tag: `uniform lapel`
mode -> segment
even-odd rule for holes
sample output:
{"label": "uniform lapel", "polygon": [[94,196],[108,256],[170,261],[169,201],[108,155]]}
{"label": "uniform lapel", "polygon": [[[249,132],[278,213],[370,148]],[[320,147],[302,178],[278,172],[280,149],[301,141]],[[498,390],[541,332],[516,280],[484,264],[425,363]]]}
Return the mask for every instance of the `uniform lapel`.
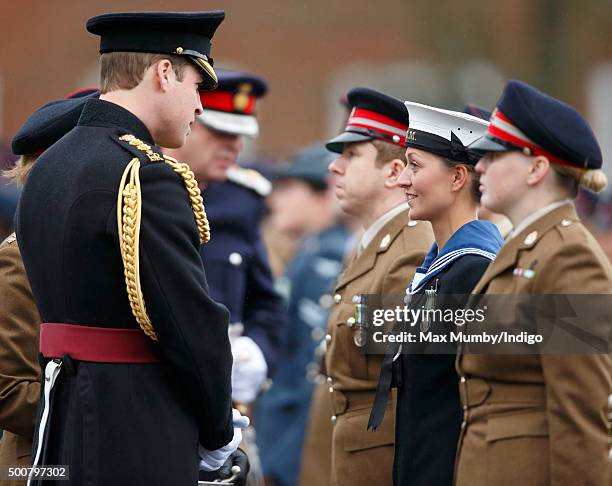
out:
{"label": "uniform lapel", "polygon": [[570,202],[561,206],[543,216],[535,221],[513,238],[504,244],[497,256],[488,268],[481,279],[473,290],[475,294],[486,292],[486,288],[493,279],[515,264],[521,250],[533,247],[543,234],[544,234],[564,220],[579,221],[575,208]]}
{"label": "uniform lapel", "polygon": [[407,224],[408,220],[408,215],[407,211],[402,211],[383,226],[362,253],[351,261],[339,279],[336,286],[336,290],[340,289],[369,271],[375,266],[378,254],[386,252],[396,238]]}

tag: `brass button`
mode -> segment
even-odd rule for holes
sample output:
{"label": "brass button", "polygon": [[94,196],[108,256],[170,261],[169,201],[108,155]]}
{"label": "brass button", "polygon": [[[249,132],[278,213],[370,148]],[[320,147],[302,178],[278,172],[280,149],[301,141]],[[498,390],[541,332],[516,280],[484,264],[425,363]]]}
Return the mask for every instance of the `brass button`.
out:
{"label": "brass button", "polygon": [[347,324],[349,327],[353,327],[355,325],[356,321],[357,320],[353,317],[351,317],[347,319]]}
{"label": "brass button", "polygon": [[326,343],[330,343],[332,340],[332,336],[330,334],[326,334],[325,339]]}
{"label": "brass button", "polygon": [[342,299],[342,296],[340,294],[336,293],[333,298],[335,303],[340,303]]}
{"label": "brass button", "polygon": [[332,377],[328,376],[326,380],[328,384],[331,384],[329,385],[333,384],[333,380]]}
{"label": "brass button", "polygon": [[334,389],[331,385],[328,389],[329,393],[333,393],[334,391]]}
{"label": "brass button", "polygon": [[337,417],[336,415],[332,415],[331,417],[331,421],[332,425],[335,425],[337,421]]}
{"label": "brass button", "polygon": [[460,379],[461,383],[466,383],[466,378],[463,376],[462,375]]}

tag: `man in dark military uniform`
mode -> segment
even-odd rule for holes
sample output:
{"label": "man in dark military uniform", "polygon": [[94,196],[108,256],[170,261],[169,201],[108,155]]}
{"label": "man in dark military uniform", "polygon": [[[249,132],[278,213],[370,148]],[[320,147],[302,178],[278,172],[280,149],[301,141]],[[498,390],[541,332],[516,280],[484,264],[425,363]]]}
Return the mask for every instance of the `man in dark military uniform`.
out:
{"label": "man in dark military uniform", "polygon": [[227,310],[211,299],[198,247],[209,238],[208,226],[197,184],[187,166],[163,155],[155,144],[177,147],[183,144],[196,115],[202,111],[198,90],[202,84],[212,89],[217,81],[209,56],[211,38],[225,15],[219,12],[105,14],[88,20],[87,30],[101,36],[101,99],[87,101],[77,126],[41,156],[29,176],[18,208],[17,235],[31,286],[42,320],[40,342],[45,377],[34,448],[34,464],[69,465],[70,485],[196,485],[198,469],[217,470],[237,447],[245,420],[231,409],[230,388],[231,360]]}
{"label": "man in dark military uniform", "polygon": [[232,395],[235,402],[246,404],[253,402],[266,378],[273,372],[279,354],[281,333],[286,316],[282,299],[275,291],[267,256],[260,233],[260,224],[265,211],[264,197],[271,191],[271,183],[256,171],[239,167],[236,162],[242,147],[242,137],[257,137],[259,130],[256,115],[256,101],[267,93],[267,83],[260,77],[252,74],[223,70],[218,70],[219,85],[215,91],[201,91],[203,111],[196,119],[192,134],[185,145],[179,149],[168,151],[170,155],[189,164],[200,184],[214,236],[209,243],[200,249],[205,264],[212,297],[229,308],[232,327],[232,350],[234,354],[234,365],[232,373]]}

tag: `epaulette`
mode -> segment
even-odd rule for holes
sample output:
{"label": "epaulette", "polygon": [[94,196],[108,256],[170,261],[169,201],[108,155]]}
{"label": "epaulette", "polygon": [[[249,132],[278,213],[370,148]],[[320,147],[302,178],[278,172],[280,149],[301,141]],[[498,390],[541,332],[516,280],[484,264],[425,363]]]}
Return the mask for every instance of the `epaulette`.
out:
{"label": "epaulette", "polygon": [[129,162],[124,171],[118,188],[117,207],[117,224],[119,241],[128,298],[134,316],[139,325],[146,335],[153,340],[158,341],[147,311],[141,285],[139,267],[139,242],[142,211],[142,194],[139,173],[142,161],[157,162],[163,162],[169,165],[181,178],[185,187],[194,216],[200,237],[200,243],[206,243],[210,238],[210,229],[204,208],[202,197],[193,173],[187,164],[182,163],[171,157],[158,153],[149,145],[130,134],[127,134],[112,138],[135,156]]}
{"label": "epaulette", "polygon": [[113,134],[110,138],[136,157],[143,161],[156,162],[164,161],[164,155],[156,151],[155,151],[153,147],[140,140],[131,134],[126,134],[121,136]]}
{"label": "epaulette", "polygon": [[0,243],[0,245],[9,245],[17,241],[17,238],[15,233],[14,232],[5,238],[5,240]]}
{"label": "epaulette", "polygon": [[272,190],[272,183],[257,171],[253,169],[247,169],[240,167],[233,167],[227,170],[227,174],[228,180],[240,185],[248,188],[254,191],[263,197],[269,195]]}

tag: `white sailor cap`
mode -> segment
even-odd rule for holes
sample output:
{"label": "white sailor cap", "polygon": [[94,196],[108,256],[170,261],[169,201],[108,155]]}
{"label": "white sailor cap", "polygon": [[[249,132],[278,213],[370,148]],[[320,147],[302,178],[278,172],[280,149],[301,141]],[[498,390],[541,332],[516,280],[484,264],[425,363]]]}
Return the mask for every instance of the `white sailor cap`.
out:
{"label": "white sailor cap", "polygon": [[459,112],[447,110],[413,102],[405,101],[409,113],[410,125],[407,131],[406,146],[421,149],[455,161],[475,165],[481,156],[468,150],[466,146],[485,135],[489,122],[474,116]]}

